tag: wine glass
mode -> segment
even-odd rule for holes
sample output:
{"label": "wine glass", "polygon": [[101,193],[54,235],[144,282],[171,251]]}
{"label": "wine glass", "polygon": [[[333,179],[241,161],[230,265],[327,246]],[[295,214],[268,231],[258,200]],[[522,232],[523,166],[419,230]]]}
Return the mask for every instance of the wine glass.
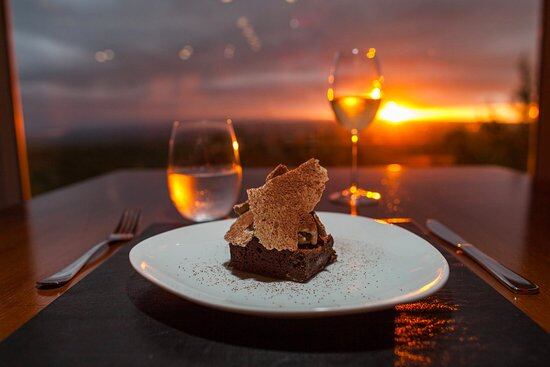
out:
{"label": "wine glass", "polygon": [[351,174],[351,181],[349,187],[330,195],[330,200],[337,203],[349,205],[353,208],[357,206],[377,203],[381,196],[378,192],[369,191],[358,186],[357,167],[357,147],[359,139],[359,132],[369,126],[374,119],[381,103],[383,78],[380,74],[375,48],[371,48],[365,51],[355,48],[348,51],[343,51],[336,53],[329,77],[329,85],[327,96],[333,110],[338,123],[350,131],[352,151]]}
{"label": "wine glass", "polygon": [[167,180],[171,201],[182,216],[187,219],[197,222],[209,221],[227,216],[238,198],[242,179],[242,169],[240,164],[237,140],[230,120],[225,121],[210,121],[174,122],[169,143],[169,159],[167,171]]}

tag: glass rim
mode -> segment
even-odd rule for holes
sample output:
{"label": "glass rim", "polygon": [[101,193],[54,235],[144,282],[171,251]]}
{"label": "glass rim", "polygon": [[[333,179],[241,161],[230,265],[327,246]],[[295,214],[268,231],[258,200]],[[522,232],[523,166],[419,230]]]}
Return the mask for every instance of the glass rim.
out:
{"label": "glass rim", "polygon": [[374,47],[354,47],[350,48],[343,48],[337,49],[334,53],[334,55],[349,54],[358,55],[358,56],[363,54],[366,55],[367,53],[371,53],[371,57],[368,57],[373,59],[377,57],[378,50]]}
{"label": "glass rim", "polygon": [[196,127],[208,127],[209,125],[214,127],[223,127],[229,130],[232,140],[236,140],[236,137],[233,126],[232,119],[228,118],[224,120],[222,119],[204,119],[182,120],[174,120],[171,128],[170,141],[175,137],[176,130],[181,127],[191,128]]}
{"label": "glass rim", "polygon": [[[354,57],[359,57],[365,54],[365,58],[371,62],[374,66],[375,70],[379,77],[382,77],[382,72],[380,64],[380,60],[377,54],[377,48],[371,47],[362,49],[359,48],[345,49],[349,51],[344,51],[344,49],[340,49],[334,52],[333,58],[331,64],[330,64],[328,84],[331,85],[334,83],[334,78],[338,64],[342,55]],[[369,57],[369,51],[370,53],[372,49],[373,54]]]}
{"label": "glass rim", "polygon": [[234,152],[236,161],[239,165],[240,163],[239,144],[236,135],[231,117],[226,119],[200,119],[178,120],[173,121],[168,144],[168,156],[169,164],[176,140],[177,131],[180,126],[184,126],[188,128],[214,126],[217,128],[224,128],[229,135]]}

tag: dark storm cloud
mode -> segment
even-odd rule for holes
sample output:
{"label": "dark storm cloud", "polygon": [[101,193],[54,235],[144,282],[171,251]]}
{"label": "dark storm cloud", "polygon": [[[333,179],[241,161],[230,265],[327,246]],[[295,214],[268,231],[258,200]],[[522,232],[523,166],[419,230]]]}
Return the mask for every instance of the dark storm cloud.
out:
{"label": "dark storm cloud", "polygon": [[[29,128],[68,127],[84,115],[97,121],[128,120],[154,121],[185,117],[211,116],[278,117],[321,115],[326,107],[323,97],[328,66],[335,50],[360,45],[377,46],[387,83],[387,95],[423,104],[464,104],[507,99],[515,81],[514,69],[518,56],[524,52],[535,58],[539,1],[382,1],[337,1],[303,0],[291,5],[282,0],[257,1],[238,1],[226,5],[219,1],[71,0],[13,1],[16,44],[27,124]],[[262,45],[258,52],[253,51],[237,22],[244,15]],[[102,64],[94,59],[94,53],[106,49],[114,50],[114,59]],[[186,45],[191,45],[193,51],[188,60],[179,59],[178,52]],[[224,49],[229,44],[234,46],[234,58],[224,58]]]}

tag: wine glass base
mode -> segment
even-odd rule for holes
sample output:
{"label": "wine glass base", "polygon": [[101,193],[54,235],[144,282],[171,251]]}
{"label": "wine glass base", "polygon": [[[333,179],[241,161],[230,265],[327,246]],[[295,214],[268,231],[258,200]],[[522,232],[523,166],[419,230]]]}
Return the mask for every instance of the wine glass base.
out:
{"label": "wine glass base", "polygon": [[331,202],[342,205],[351,206],[368,206],[377,205],[381,198],[380,193],[356,187],[352,187],[341,191],[330,194],[329,199]]}

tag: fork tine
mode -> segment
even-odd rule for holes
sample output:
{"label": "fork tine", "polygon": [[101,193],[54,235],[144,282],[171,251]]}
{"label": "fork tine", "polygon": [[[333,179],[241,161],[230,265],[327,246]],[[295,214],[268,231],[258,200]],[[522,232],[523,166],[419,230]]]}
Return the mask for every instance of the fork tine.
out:
{"label": "fork tine", "polygon": [[125,224],[126,221],[129,213],[129,211],[127,208],[123,213],[116,227],[113,232],[114,233],[121,233],[121,230]]}
{"label": "fork tine", "polygon": [[129,214],[124,227],[122,228],[121,233],[128,233],[133,223],[135,215],[135,211],[131,209],[129,210]]}
{"label": "fork tine", "polygon": [[136,231],[139,224],[141,214],[140,210],[137,210],[136,213],[136,217],[132,227],[131,228],[131,233],[134,234],[135,234]]}
{"label": "fork tine", "polygon": [[131,210],[130,213],[129,217],[127,221],[126,225],[123,230],[123,233],[129,233],[132,227],[135,220],[135,216],[136,214],[134,210]]}
{"label": "fork tine", "polygon": [[132,210],[123,233],[130,234],[128,233],[133,233],[133,229],[136,225],[137,222],[139,218],[139,211],[137,210]]}

